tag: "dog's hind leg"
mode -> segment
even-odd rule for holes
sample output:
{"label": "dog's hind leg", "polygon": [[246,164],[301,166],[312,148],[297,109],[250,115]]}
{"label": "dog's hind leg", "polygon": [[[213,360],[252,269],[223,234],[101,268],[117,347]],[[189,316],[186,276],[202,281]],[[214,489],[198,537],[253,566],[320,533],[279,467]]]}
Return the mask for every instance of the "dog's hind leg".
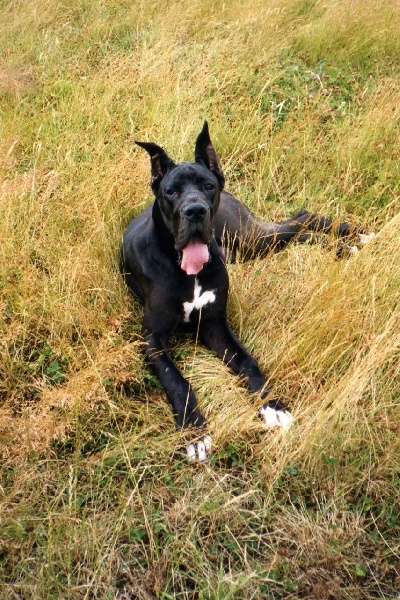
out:
{"label": "dog's hind leg", "polygon": [[244,261],[259,256],[264,257],[271,252],[279,251],[285,247],[293,240],[299,243],[323,243],[327,234],[332,234],[336,237],[347,238],[361,232],[363,230],[353,228],[349,223],[334,224],[332,220],[327,217],[303,210],[286,220],[279,222],[267,223],[258,219],[245,207],[241,205],[235,215],[231,215],[225,221],[223,230],[220,236],[220,242],[222,246],[228,249],[227,253],[231,259],[235,260],[237,253]]}

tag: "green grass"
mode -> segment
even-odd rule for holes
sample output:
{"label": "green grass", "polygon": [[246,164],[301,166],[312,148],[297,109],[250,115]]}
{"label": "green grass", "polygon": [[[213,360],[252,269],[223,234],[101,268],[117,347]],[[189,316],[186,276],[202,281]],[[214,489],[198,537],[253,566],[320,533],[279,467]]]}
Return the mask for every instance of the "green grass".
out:
{"label": "green grass", "polygon": [[[0,597],[31,599],[250,599],[393,600],[400,593],[400,552],[399,239],[400,10],[390,0],[322,3],[300,0],[246,2],[234,0],[153,2],[23,0],[2,3],[0,10],[0,469]],[[133,145],[134,138],[161,143],[176,160],[192,159],[194,140],[206,117],[226,175],[228,189],[269,221],[284,217],[302,207],[369,226],[379,234],[354,260],[336,262],[332,248],[294,247],[263,261],[230,266],[231,288],[228,314],[233,325],[292,408],[297,422],[289,433],[264,433],[242,385],[212,354],[179,337],[173,350],[182,372],[191,379],[215,443],[209,463],[189,467],[175,451],[182,444],[160,386],[142,358],[140,339],[141,306],[129,297],[118,273],[118,249],[125,224],[150,201],[148,157]]]}

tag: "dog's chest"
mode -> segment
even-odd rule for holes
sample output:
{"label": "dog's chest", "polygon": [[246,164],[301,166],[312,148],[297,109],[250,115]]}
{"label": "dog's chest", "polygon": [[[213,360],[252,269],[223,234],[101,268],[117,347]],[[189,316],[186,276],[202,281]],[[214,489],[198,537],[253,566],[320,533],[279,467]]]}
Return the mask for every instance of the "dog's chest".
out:
{"label": "dog's chest", "polygon": [[194,282],[193,297],[191,301],[187,301],[183,303],[183,319],[186,323],[190,322],[191,317],[196,310],[201,313],[202,309],[207,305],[214,303],[216,300],[216,290],[203,290],[203,289],[197,277],[196,277]]}

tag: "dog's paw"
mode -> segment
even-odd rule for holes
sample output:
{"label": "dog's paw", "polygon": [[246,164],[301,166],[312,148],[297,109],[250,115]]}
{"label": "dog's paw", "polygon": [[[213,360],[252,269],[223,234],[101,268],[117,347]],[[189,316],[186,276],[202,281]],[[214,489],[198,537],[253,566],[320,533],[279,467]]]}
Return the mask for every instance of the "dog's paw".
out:
{"label": "dog's paw", "polygon": [[348,258],[355,255],[359,253],[363,246],[369,243],[377,235],[373,232],[367,234],[359,233],[356,240],[354,245],[348,244],[350,243],[340,242],[337,246],[336,254],[338,258]]}
{"label": "dog's paw", "polygon": [[191,443],[186,446],[185,450],[187,457],[189,463],[202,462],[206,461],[211,450],[211,444],[212,440],[210,435],[207,435],[197,441]]}
{"label": "dog's paw", "polygon": [[284,430],[288,430],[294,422],[294,419],[291,413],[283,403],[279,399],[275,399],[268,402],[259,409],[259,415],[263,418],[265,425],[268,429],[281,428]]}

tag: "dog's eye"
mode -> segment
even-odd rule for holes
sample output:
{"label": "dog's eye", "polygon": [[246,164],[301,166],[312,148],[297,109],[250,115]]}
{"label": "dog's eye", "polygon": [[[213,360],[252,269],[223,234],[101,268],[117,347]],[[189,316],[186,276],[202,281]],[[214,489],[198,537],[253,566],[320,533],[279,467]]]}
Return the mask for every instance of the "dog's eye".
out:
{"label": "dog's eye", "polygon": [[206,183],[204,186],[205,191],[213,191],[215,190],[215,186],[211,183]]}
{"label": "dog's eye", "polygon": [[167,189],[165,192],[165,194],[168,198],[172,198],[174,197],[176,193],[175,190],[171,189]]}

